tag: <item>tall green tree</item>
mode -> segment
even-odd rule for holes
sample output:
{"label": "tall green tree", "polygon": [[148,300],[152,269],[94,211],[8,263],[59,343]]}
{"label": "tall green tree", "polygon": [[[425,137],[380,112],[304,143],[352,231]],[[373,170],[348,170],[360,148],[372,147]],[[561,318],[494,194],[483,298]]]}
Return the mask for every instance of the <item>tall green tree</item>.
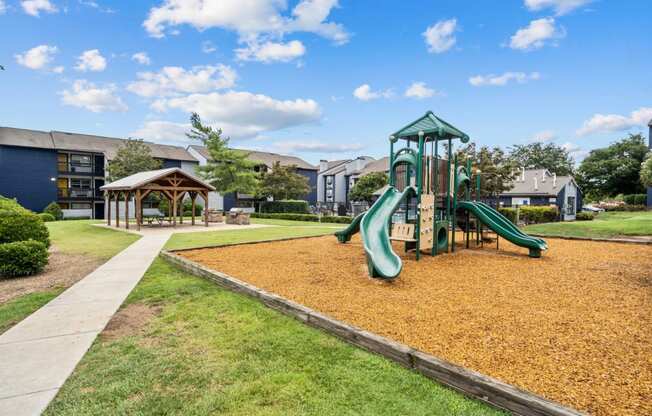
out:
{"label": "tall green tree", "polygon": [[361,177],[358,180],[349,192],[349,198],[353,201],[365,201],[371,204],[374,192],[386,185],[388,182],[388,176],[383,172],[372,172]]}
{"label": "tall green tree", "polygon": [[247,159],[247,153],[228,148],[229,138],[222,138],[222,129],[215,129],[202,123],[200,116],[193,112],[190,119],[192,126],[191,132],[187,133],[187,137],[200,141],[207,148],[210,158],[205,165],[198,168],[199,174],[214,186],[218,192],[223,194],[237,192],[248,194],[255,194],[259,184],[258,174],[254,170],[255,164]]}
{"label": "tall green tree", "polygon": [[650,152],[641,166],[640,177],[641,183],[646,187],[652,187],[652,152]]}
{"label": "tall green tree", "polygon": [[115,156],[109,163],[107,167],[108,176],[110,181],[114,181],[140,172],[159,169],[161,166],[161,162],[153,157],[149,146],[139,139],[129,139],[119,148]]}
{"label": "tall green tree", "polygon": [[512,183],[517,175],[517,164],[505,154],[504,150],[499,147],[490,148],[484,145],[478,149],[474,142],[460,149],[457,153],[459,165],[464,165],[469,157],[472,161],[472,177],[473,189],[472,193],[475,197],[475,185],[477,178],[477,170],[481,170],[481,189],[480,198],[498,200],[498,196],[502,193],[509,190],[513,187]]}
{"label": "tall green tree", "polygon": [[644,193],[644,187],[640,180],[641,167],[648,151],[645,140],[641,134],[631,135],[604,148],[592,150],[579,166],[576,177],[578,184],[586,195],[591,199],[596,199],[623,194]]}
{"label": "tall green tree", "polygon": [[561,176],[570,175],[573,173],[574,161],[566,149],[553,143],[544,144],[539,142],[522,145],[515,145],[510,150],[509,157],[514,163],[520,167],[524,167],[527,169],[546,169]]}
{"label": "tall green tree", "polygon": [[296,173],[296,166],[282,166],[277,160],[273,165],[271,171],[263,173],[260,180],[260,186],[258,192],[258,196],[263,197],[272,197],[276,200],[285,200],[305,198],[308,193],[310,193],[311,189],[308,178],[300,174]]}

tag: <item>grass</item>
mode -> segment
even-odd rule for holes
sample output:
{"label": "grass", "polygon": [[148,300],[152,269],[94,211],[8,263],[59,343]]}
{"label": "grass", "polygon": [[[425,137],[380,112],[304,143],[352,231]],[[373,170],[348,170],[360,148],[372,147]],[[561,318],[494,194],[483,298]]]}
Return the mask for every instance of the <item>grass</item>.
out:
{"label": "grass", "polygon": [[300,221],[289,220],[273,219],[255,218],[251,218],[251,222],[257,224],[264,224],[286,226],[309,226],[313,227],[317,226],[343,228],[349,224],[334,223],[324,222]]}
{"label": "grass", "polygon": [[46,223],[49,230],[52,243],[60,252],[75,254],[83,254],[95,257],[102,260],[107,260],[141,237],[138,235],[110,229],[93,226],[98,221],[86,220],[71,220],[69,221],[59,221]]}
{"label": "grass", "polygon": [[525,232],[541,234],[547,236],[580,237],[604,237],[608,238],[622,236],[652,236],[652,211],[642,211],[638,212],[605,212],[598,214],[593,221],[560,222],[532,225],[523,228]]}
{"label": "grass", "polygon": [[0,334],[1,334],[37,310],[60,294],[65,289],[61,288],[57,288],[49,290],[31,293],[18,297],[0,305]]}
{"label": "grass", "polygon": [[358,349],[263,306],[256,301],[222,289],[210,282],[185,273],[158,258],[122,307],[137,303],[158,306],[162,311],[142,329],[114,340],[98,339],[46,411],[44,415],[118,415],[127,414],[150,415],[172,414],[195,415],[352,415],[497,415],[502,413],[440,385],[383,358]]}

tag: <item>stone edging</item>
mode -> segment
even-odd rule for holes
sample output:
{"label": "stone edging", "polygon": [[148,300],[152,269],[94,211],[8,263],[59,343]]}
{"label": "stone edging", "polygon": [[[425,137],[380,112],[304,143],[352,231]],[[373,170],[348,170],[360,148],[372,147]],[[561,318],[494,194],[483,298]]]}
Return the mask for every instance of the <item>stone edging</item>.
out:
{"label": "stone edging", "polygon": [[622,243],[627,244],[631,244],[652,245],[652,240],[648,241],[635,239],[636,238],[598,238],[586,237],[564,236],[553,236],[535,233],[527,233],[531,236],[554,239],[575,240],[582,241],[603,242]]}
{"label": "stone edging", "polygon": [[160,254],[164,259],[190,273],[211,280],[221,287],[257,299],[270,308],[274,309],[312,326],[325,331],[347,342],[374,353],[379,354],[442,384],[446,385],[470,397],[523,416],[541,416],[545,415],[564,416],[579,416],[584,414],[575,410],[474,371],[461,367],[394,341],[334,319],[297,303],[266,291],[220,272],[208,268],[184,258],[170,251],[164,250]]}

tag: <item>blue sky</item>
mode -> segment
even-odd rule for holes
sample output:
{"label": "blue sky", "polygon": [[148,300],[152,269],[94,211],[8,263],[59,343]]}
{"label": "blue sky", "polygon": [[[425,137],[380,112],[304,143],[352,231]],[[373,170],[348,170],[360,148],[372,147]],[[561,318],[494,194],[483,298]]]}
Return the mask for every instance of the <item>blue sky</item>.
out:
{"label": "blue sky", "polygon": [[644,0],[504,0],[500,1],[276,0],[163,0],[152,1],[64,0],[0,0],[0,62],[6,70],[0,73],[1,125],[46,130],[60,130],[121,137],[135,136],[163,143],[188,144],[184,136],[190,111],[198,111],[207,122],[224,129],[234,146],[296,154],[312,162],[358,155],[386,156],[388,134],[430,109],[471,136],[477,144],[506,146],[537,140],[551,141],[567,146],[578,160],[590,149],[606,145],[630,132],[646,131],[645,125],[652,116],[652,45],[649,34],[650,1]]}

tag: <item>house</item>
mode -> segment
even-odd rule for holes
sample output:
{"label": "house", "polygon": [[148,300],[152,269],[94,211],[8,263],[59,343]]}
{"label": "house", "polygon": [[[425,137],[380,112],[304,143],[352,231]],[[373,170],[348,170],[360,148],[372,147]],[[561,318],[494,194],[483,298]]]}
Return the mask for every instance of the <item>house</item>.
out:
{"label": "house", "polygon": [[582,203],[582,194],[576,182],[572,176],[559,176],[544,169],[526,169],[522,168],[518,176],[512,183],[512,188],[500,194],[499,199],[500,205],[505,207],[525,205],[557,205],[560,215],[560,220],[565,221],[575,220],[576,212],[581,211]]}
{"label": "house", "polygon": [[[51,202],[56,201],[62,207],[65,217],[89,218],[102,219],[105,215],[105,203],[104,196],[100,191],[106,180],[106,166],[126,140],[124,139],[56,131],[42,131],[5,127],[0,127],[0,164],[4,173],[0,176],[0,194],[7,197],[16,198],[20,204],[39,213]],[[194,175],[198,162],[182,147],[144,142],[150,149],[153,157],[160,160],[163,168],[178,167]]]}
{"label": "house", "polygon": [[348,196],[350,188],[354,185],[362,170],[375,159],[368,156],[361,156],[354,159],[348,159],[332,161],[321,160],[320,162],[317,183],[317,200],[320,205],[338,212],[342,206],[346,210],[348,203]]}
{"label": "house", "polygon": [[[283,166],[295,166],[297,173],[307,178],[312,191],[304,197],[310,205],[315,205],[317,200],[317,168],[304,160],[298,157],[267,152],[235,149],[247,153],[247,158],[256,164],[255,171],[263,172],[272,169],[274,164],[278,162]],[[256,199],[251,195],[236,193],[232,194],[222,195],[216,192],[209,193],[209,206],[216,209],[228,210],[234,207],[238,207],[247,208],[253,211]],[[187,149],[190,154],[197,160],[200,166],[205,165],[210,158],[210,156],[207,148],[203,146],[191,145]]]}

